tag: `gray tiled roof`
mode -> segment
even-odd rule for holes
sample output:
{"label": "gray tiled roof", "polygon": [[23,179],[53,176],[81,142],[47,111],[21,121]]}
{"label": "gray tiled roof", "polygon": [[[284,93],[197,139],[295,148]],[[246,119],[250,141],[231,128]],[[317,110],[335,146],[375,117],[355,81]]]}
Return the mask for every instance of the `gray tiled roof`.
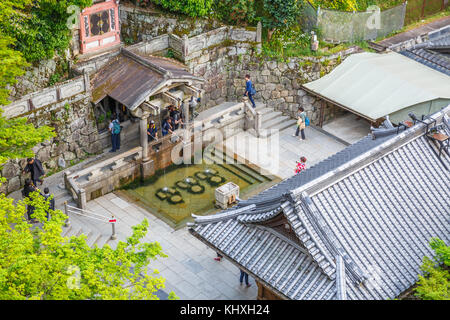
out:
{"label": "gray tiled roof", "polygon": [[446,74],[450,76],[450,27],[448,27],[435,34],[435,36],[430,36],[430,40],[426,42],[417,45],[410,49],[400,52],[402,54],[416,61],[436,70]]}
{"label": "gray tiled roof", "polygon": [[[399,134],[373,140],[366,138],[291,179],[285,181],[258,196],[216,216],[197,217],[190,229],[191,233],[226,256],[283,297],[291,299],[387,299],[396,297],[415,283],[423,257],[433,255],[428,243],[432,237],[438,237],[448,243],[450,239],[450,175],[436,156],[430,143],[424,134],[424,124],[419,124]],[[261,224],[280,214],[285,216],[295,235],[295,239],[288,238],[277,231]],[[444,113],[450,114],[449,106],[443,111],[432,116],[440,119]],[[450,161],[448,155],[443,155],[442,160],[450,168]],[[342,257],[343,265],[336,262],[337,257]]]}

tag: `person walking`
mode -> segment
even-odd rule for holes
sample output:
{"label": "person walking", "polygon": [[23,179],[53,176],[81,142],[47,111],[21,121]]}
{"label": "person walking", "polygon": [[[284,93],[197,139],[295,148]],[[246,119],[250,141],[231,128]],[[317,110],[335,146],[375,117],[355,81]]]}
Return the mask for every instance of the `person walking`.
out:
{"label": "person walking", "polygon": [[[28,198],[31,193],[37,191],[38,191],[31,180],[32,179],[27,178],[25,181],[24,188],[22,191],[22,194],[23,198]],[[34,223],[38,222],[36,220],[31,218],[31,216],[34,212],[35,208],[31,205],[27,205],[27,220],[33,223]]]}
{"label": "person walking", "polygon": [[249,283],[248,277],[249,277],[248,273],[244,272],[241,268],[240,270],[240,285],[244,284],[243,283],[244,278],[245,279],[245,283],[247,287],[249,287],[252,285],[250,284]]}
{"label": "person walking", "polygon": [[295,134],[292,135],[298,138],[300,131],[301,133],[302,140],[305,140],[305,135],[304,131],[306,127],[306,114],[303,107],[299,107],[298,109],[297,118],[297,129]]}
{"label": "person walking", "polygon": [[116,152],[120,147],[118,146],[118,142],[120,131],[120,125],[118,121],[113,117],[111,117],[109,126],[109,130],[111,134],[111,138],[112,150],[111,148],[110,152]]}
{"label": "person walking", "polygon": [[296,161],[296,166],[295,173],[297,174],[301,172],[306,169],[306,161],[307,161],[306,157],[302,157],[300,158],[300,162],[298,161]]}
{"label": "person walking", "polygon": [[51,195],[48,187],[44,188],[44,194],[42,194],[46,201],[49,201],[49,207],[46,211],[47,219],[48,222],[50,219],[50,210],[53,211],[55,210],[55,201],[53,195]]}
{"label": "person walking", "polygon": [[245,91],[244,96],[248,96],[248,97],[252,104],[253,108],[257,108],[256,107],[253,97],[256,93],[256,91],[253,87],[252,83],[250,79],[250,75],[247,74],[245,77],[246,83],[246,87]]}
{"label": "person walking", "polygon": [[38,180],[41,186],[43,182],[44,181],[40,178],[45,175],[45,173],[43,169],[42,164],[37,158],[28,158],[27,160],[27,164],[23,170],[23,173],[28,173],[29,171],[31,175],[31,179],[35,187],[37,185]]}

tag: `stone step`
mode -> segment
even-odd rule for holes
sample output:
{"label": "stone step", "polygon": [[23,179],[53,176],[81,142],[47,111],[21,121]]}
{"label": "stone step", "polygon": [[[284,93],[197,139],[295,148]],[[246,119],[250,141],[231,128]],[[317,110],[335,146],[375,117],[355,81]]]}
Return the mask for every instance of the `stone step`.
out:
{"label": "stone step", "polygon": [[282,116],[282,112],[278,111],[273,111],[266,113],[262,115],[262,125],[264,128],[264,124],[272,120],[281,116]]}
{"label": "stone step", "polygon": [[271,113],[275,111],[271,108],[268,108],[264,107],[266,108],[257,109],[258,112],[263,116],[269,113]]}
{"label": "stone step", "polygon": [[62,230],[62,234],[60,234],[64,237],[66,237],[69,232],[73,229],[72,225],[67,226],[69,227],[63,227]]}
{"label": "stone step", "polygon": [[71,205],[76,206],[76,205],[71,195],[67,192],[65,192],[67,193],[63,196],[57,199],[55,199],[55,208],[57,209],[64,210],[64,203],[66,200],[68,204]]}
{"label": "stone step", "polygon": [[234,166],[249,176],[250,176],[260,182],[263,182],[268,181],[263,177],[259,174],[259,173],[254,170],[243,164],[233,164],[233,166]]}
{"label": "stone step", "polygon": [[[208,157],[210,160],[221,163],[228,164],[224,169],[225,169],[240,177],[250,183],[253,184],[257,182],[263,182],[266,180],[258,174],[258,173],[251,169],[247,167],[243,164],[238,162],[232,158],[224,154],[222,163],[221,158],[214,155],[212,158]],[[221,152],[221,149],[215,149],[216,151]],[[232,162],[234,163],[229,163]]]}
{"label": "stone step", "polygon": [[278,125],[279,124],[284,122],[285,121],[290,120],[290,117],[281,115],[281,113],[279,113],[279,114],[268,121],[264,122],[262,122],[262,129],[271,129]]}
{"label": "stone step", "polygon": [[71,228],[66,232],[64,236],[69,238],[70,237],[75,236],[79,236],[82,232],[82,228],[78,226],[79,227],[71,226]]}
{"label": "stone step", "polygon": [[[251,177],[256,180],[260,182],[265,182],[266,180],[258,171],[251,168],[240,160],[232,158],[225,153],[223,159],[224,157],[224,161],[228,161],[229,159],[230,165],[231,165],[235,167],[246,175]],[[217,146],[216,148],[215,146],[215,152],[223,152],[221,148],[222,147]]]}
{"label": "stone step", "polygon": [[108,236],[104,235],[99,235],[101,236],[97,238],[93,244],[92,248],[93,247],[96,245],[97,245],[97,247],[101,248],[109,241],[111,236],[109,234]]}
{"label": "stone step", "polygon": [[[260,138],[266,138],[271,136],[272,134],[272,130],[278,130],[279,132],[296,125],[296,121],[291,119],[287,119],[277,124],[272,127],[265,129],[261,130]],[[253,133],[251,134],[254,134],[254,130]]]}

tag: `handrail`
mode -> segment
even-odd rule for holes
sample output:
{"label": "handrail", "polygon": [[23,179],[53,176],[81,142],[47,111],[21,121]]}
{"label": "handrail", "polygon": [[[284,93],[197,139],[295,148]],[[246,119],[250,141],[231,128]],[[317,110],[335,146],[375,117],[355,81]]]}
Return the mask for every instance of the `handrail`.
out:
{"label": "handrail", "polygon": [[[68,226],[70,223],[69,217],[69,213],[77,214],[77,215],[85,217],[90,219],[95,220],[106,223],[110,223],[112,227],[112,231],[111,240],[113,240],[117,239],[117,237],[115,231],[116,218],[112,214],[111,217],[110,217],[96,213],[93,212],[88,210],[78,208],[67,204],[67,201],[64,202],[64,213],[66,214],[67,218],[65,226]],[[102,219],[86,215],[85,213],[93,214],[94,215],[100,217],[104,218]],[[77,210],[81,212],[79,212],[75,211]]]}
{"label": "handrail", "polygon": [[[76,176],[78,177],[83,176],[93,171],[98,168],[103,168],[110,164],[116,162],[114,161],[120,160],[137,153],[141,156],[142,156],[142,147],[139,146],[122,153],[119,154],[111,158],[109,158],[101,162],[87,168],[80,171],[76,172]],[[75,173],[73,173],[69,175],[68,174],[68,178],[75,178]]]}

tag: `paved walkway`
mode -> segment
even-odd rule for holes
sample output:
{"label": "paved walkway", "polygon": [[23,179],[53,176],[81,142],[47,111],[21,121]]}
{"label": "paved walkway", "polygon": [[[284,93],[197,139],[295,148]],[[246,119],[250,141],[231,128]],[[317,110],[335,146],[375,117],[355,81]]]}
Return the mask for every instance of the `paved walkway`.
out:
{"label": "paved walkway", "polygon": [[352,113],[347,114],[339,117],[325,124],[322,129],[327,132],[337,137],[350,144],[354,143],[368,135],[371,131],[370,130],[370,122]]}
{"label": "paved walkway", "polygon": [[[159,270],[161,276],[166,279],[166,288],[162,290],[168,294],[171,290],[181,299],[210,300],[243,300],[256,299],[257,293],[257,287],[254,280],[250,278],[251,287],[239,286],[239,269],[228,261],[224,260],[218,262],[213,259],[216,255],[214,251],[210,249],[198,239],[190,235],[186,227],[175,231],[165,223],[137,205],[128,202],[113,193],[103,196],[87,203],[87,209],[100,214],[114,214],[117,219],[116,228],[117,240],[107,242],[114,247],[119,240],[124,241],[132,232],[132,226],[136,225],[146,218],[149,222],[149,229],[144,241],[149,242],[158,241],[168,258],[159,258],[150,264],[150,268]],[[111,235],[111,227],[107,224],[97,224],[97,230],[105,235]]]}
{"label": "paved walkway", "polygon": [[413,39],[433,31],[437,30],[446,26],[450,24],[450,16],[448,16],[429,23],[405,32],[398,34],[386,39],[384,39],[376,43],[386,48],[393,46],[411,39]]}
{"label": "paved walkway", "polygon": [[248,132],[242,132],[229,138],[225,142],[227,152],[234,151],[240,158],[244,158],[263,169],[261,173],[269,173],[277,176],[283,179],[289,178],[295,174],[296,161],[299,161],[301,156],[307,157],[307,166],[309,167],[345,148],[346,145],[312,127],[307,127],[305,131],[306,140],[302,140],[297,137],[292,136],[295,132],[297,126],[292,126],[273,135],[268,138],[257,138]]}

